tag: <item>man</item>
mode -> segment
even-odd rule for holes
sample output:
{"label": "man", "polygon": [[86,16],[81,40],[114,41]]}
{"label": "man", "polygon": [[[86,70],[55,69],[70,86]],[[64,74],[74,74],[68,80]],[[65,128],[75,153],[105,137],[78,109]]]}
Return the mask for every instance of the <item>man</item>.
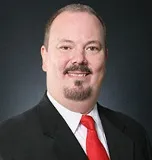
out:
{"label": "man", "polygon": [[120,113],[110,110],[99,105],[97,102],[99,92],[105,72],[105,65],[107,57],[106,34],[106,28],[103,21],[91,7],[79,4],[72,4],[67,6],[66,6],[55,13],[48,22],[45,33],[44,44],[41,48],[41,53],[43,62],[42,67],[46,73],[47,91],[40,103],[33,108],[25,112],[18,116],[12,118],[1,123],[0,128],[0,153],[3,160],[62,160],[117,160],[151,160],[152,158],[151,146],[145,131],[139,124],[130,118]]}

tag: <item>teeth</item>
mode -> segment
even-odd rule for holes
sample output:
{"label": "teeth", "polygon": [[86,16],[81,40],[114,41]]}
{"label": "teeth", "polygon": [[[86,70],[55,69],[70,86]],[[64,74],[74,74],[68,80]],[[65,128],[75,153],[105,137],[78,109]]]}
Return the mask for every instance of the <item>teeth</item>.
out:
{"label": "teeth", "polygon": [[68,75],[73,76],[83,77],[87,75],[85,74],[74,74],[72,73]]}

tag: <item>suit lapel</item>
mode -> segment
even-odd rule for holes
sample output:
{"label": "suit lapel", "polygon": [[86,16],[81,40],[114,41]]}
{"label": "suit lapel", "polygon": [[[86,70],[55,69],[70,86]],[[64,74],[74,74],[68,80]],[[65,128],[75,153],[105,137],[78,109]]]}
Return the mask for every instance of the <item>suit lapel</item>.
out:
{"label": "suit lapel", "polygon": [[[50,160],[51,158],[51,154],[55,154],[58,160],[68,159],[75,160],[87,160],[87,157],[84,152],[79,143],[66,123],[62,117],[54,107],[47,97],[46,95],[45,95],[42,100],[37,107],[37,111],[42,129],[44,135],[48,137],[50,140]],[[110,154],[111,160],[133,160],[133,143],[129,137],[125,134],[124,135],[123,130],[125,126],[122,126],[116,127],[111,119],[109,115],[107,115],[105,109],[104,108],[98,105],[99,117],[100,115],[101,120],[105,133],[109,150]]]}
{"label": "suit lapel", "polygon": [[55,153],[55,154],[58,160],[68,159],[75,160],[87,160],[87,157],[84,152],[79,143],[66,123],[62,117],[54,107],[50,101],[48,99],[46,95],[45,95],[42,100],[38,106],[38,112],[40,119],[41,127],[42,125],[43,134],[51,139],[50,142],[53,143],[53,148],[52,153],[56,152]]}
{"label": "suit lapel", "polygon": [[79,143],[71,131],[67,126],[67,124],[61,122],[59,126],[61,128],[59,129],[58,129],[55,136],[56,136],[55,145],[55,152],[57,153],[58,157],[58,159],[62,159],[63,160],[63,159],[78,160],[87,160],[87,158],[82,148],[81,148]]}
{"label": "suit lapel", "polygon": [[124,135],[123,130],[125,126],[117,127],[116,127],[107,115],[106,115],[104,110],[103,107],[102,107],[98,105],[99,117],[100,115],[101,120],[105,133],[109,150],[110,154],[111,160],[133,160],[133,143],[129,137],[125,134]]}

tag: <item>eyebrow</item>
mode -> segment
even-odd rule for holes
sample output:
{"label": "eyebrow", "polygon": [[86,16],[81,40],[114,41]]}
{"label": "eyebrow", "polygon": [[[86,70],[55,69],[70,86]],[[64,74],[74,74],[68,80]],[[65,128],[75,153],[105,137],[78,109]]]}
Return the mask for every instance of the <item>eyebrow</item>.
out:
{"label": "eyebrow", "polygon": [[[85,45],[85,46],[91,44],[98,44],[100,47],[101,49],[103,46],[100,41],[96,40],[90,40],[92,41],[88,41]],[[65,43],[63,42],[67,43],[71,43],[73,44],[75,43],[71,40],[66,39],[62,39],[58,41],[60,42],[58,43]]]}
{"label": "eyebrow", "polygon": [[103,46],[100,41],[96,40],[91,40],[93,41],[89,41],[85,44],[87,45],[92,44],[98,44],[102,49]]}
{"label": "eyebrow", "polygon": [[62,42],[71,43],[75,43],[71,40],[66,39],[62,39],[58,41],[60,42],[58,43],[64,43]]}

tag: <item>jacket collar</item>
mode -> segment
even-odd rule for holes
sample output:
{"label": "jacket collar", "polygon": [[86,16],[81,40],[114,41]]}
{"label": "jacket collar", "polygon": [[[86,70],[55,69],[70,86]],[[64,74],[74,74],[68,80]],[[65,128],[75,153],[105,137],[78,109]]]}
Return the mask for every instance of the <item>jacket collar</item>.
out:
{"label": "jacket collar", "polygon": [[[111,159],[114,160],[133,160],[133,146],[134,148],[133,142],[124,132],[124,131],[126,127],[122,122],[118,121],[114,118],[117,118],[112,116],[115,114],[113,111],[111,111],[103,107],[98,104],[98,110],[99,114],[104,130],[106,137],[109,150]],[[117,122],[114,121],[116,120]]]}
{"label": "jacket collar", "polygon": [[47,136],[52,139],[53,143],[53,148],[55,152],[58,159],[59,160],[67,159],[76,160],[87,160],[87,157],[85,153],[81,147],[79,143],[68,126],[65,121],[52,104],[47,97],[45,93],[45,95],[39,104],[37,109],[40,119],[40,121],[42,129],[44,135]]}
{"label": "jacket collar", "polygon": [[[87,157],[77,140],[68,126],[65,121],[52,104],[49,100],[45,93],[45,95],[39,104],[37,108],[38,114],[39,114],[40,122],[42,129],[44,135],[47,136],[52,139],[53,142],[54,150],[58,159],[59,160],[67,159],[78,160],[87,160]],[[110,111],[108,111],[98,104],[98,110],[105,133],[109,150],[110,154],[111,160],[132,160],[133,158],[133,143],[130,138],[123,133],[124,128],[125,126],[124,125],[120,125],[116,127],[113,122],[110,118],[110,115],[106,114]]]}

